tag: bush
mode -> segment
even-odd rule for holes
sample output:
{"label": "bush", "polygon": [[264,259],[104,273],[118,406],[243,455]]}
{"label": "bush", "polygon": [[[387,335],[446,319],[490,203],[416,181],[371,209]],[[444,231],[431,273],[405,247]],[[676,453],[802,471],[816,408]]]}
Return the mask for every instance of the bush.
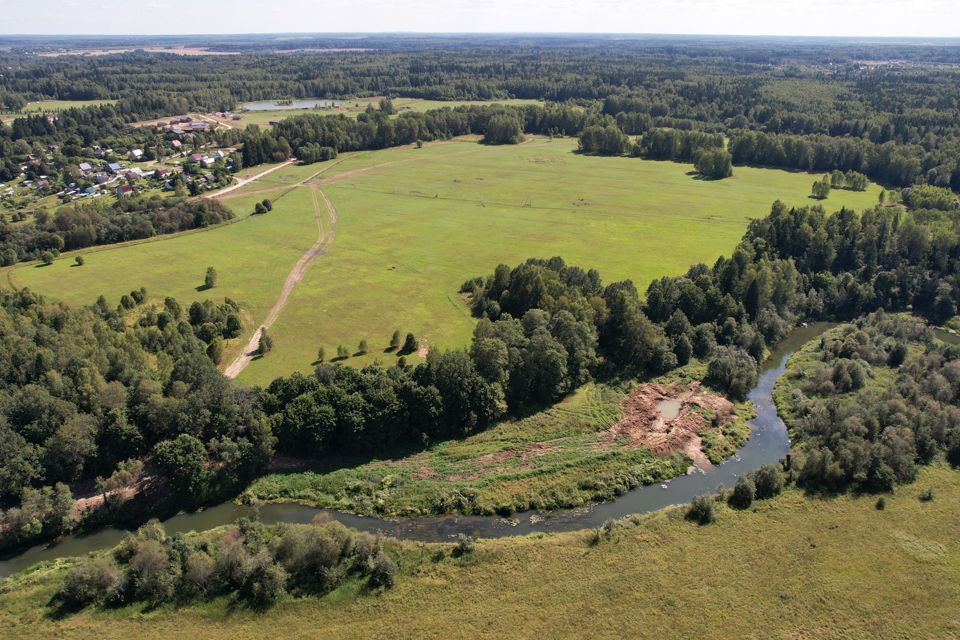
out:
{"label": "bush", "polygon": [[782,492],[784,484],[784,479],[781,471],[778,466],[769,464],[761,466],[752,476],[755,487],[755,497],[758,499],[768,499],[777,496]]}
{"label": "bush", "polygon": [[264,205],[260,202],[259,202],[255,204],[254,210],[254,214],[258,214],[259,215],[264,214],[268,211],[267,210]]}
{"label": "bush", "polygon": [[919,500],[923,502],[929,502],[933,500],[935,496],[932,488],[929,487],[923,491],[919,496]]}
{"label": "bush", "polygon": [[686,515],[686,519],[696,522],[701,525],[709,524],[715,521],[715,514],[714,499],[710,496],[702,495],[694,497],[689,506]]}
{"label": "bush", "polygon": [[875,505],[876,509],[881,511],[885,509],[886,503],[885,497],[884,496],[880,496],[877,501]]}
{"label": "bush", "polygon": [[54,262],[55,256],[51,251],[45,251],[41,253],[40,258],[44,265],[50,265]]}
{"label": "bush", "polygon": [[266,328],[265,327],[261,329],[261,333],[258,345],[258,351],[259,355],[264,356],[272,350],[273,344],[272,337],[268,335]]}
{"label": "bush", "polygon": [[85,264],[85,260],[83,256],[79,255],[75,257],[75,264],[78,266],[82,266]]}
{"label": "bush", "polygon": [[372,588],[391,588],[395,583],[396,576],[398,569],[396,563],[387,555],[382,550],[378,550],[368,561],[369,583]]}
{"label": "bush", "polygon": [[754,482],[745,476],[740,476],[737,481],[731,494],[728,501],[731,506],[741,509],[745,509],[751,506],[756,493],[756,488]]}
{"label": "bush", "polygon": [[472,553],[475,549],[475,540],[470,536],[461,533],[458,535],[458,539],[453,551],[453,555],[456,557],[460,557]]}
{"label": "bush", "polygon": [[113,562],[107,558],[101,558],[96,560],[86,560],[71,569],[66,575],[63,586],[58,594],[62,601],[70,606],[81,607],[93,604],[99,604],[109,601],[119,593],[122,583],[121,573]]}
{"label": "bush", "polygon": [[419,346],[416,338],[413,333],[407,333],[404,342],[401,353],[408,354],[416,352]]}
{"label": "bush", "polygon": [[266,552],[262,551],[250,561],[250,568],[242,593],[252,607],[259,608],[265,608],[271,606],[285,593],[285,587],[287,579],[287,573],[283,568],[274,563]]}

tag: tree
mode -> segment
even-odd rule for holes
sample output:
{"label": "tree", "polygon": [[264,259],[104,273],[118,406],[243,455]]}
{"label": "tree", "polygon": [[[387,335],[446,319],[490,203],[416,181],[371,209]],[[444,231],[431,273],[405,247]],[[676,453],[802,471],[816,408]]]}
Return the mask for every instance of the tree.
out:
{"label": "tree", "polygon": [[72,607],[80,607],[107,602],[119,594],[122,584],[122,576],[112,559],[105,557],[97,559],[87,559],[68,571],[63,586],[58,593],[63,602]]}
{"label": "tree", "polygon": [[75,263],[77,267],[82,266],[85,264],[85,260],[83,256],[79,255],[75,257]]}
{"label": "tree", "polygon": [[484,131],[484,136],[483,141],[487,144],[517,144],[523,140],[521,125],[518,119],[512,115],[504,113],[495,115],[490,118]]}
{"label": "tree", "polygon": [[161,442],[155,447],[154,457],[159,471],[184,498],[195,499],[201,497],[206,487],[207,478],[206,459],[206,450],[203,443],[194,436],[187,434],[181,434],[174,439]]}
{"label": "tree", "polygon": [[54,262],[55,258],[53,252],[49,251],[44,251],[40,254],[40,258],[43,264],[49,266]]}
{"label": "tree", "polygon": [[368,350],[368,345],[366,339],[361,339],[358,346],[358,354],[362,355],[366,354]]}
{"label": "tree", "polygon": [[272,338],[268,333],[266,327],[261,327],[260,337],[258,344],[258,353],[260,356],[264,356],[272,350],[273,344]]}
{"label": "tree", "polygon": [[401,333],[399,329],[396,329],[392,335],[390,342],[389,348],[394,351],[398,350],[401,345]]}
{"label": "tree", "polygon": [[732,157],[730,153],[724,149],[720,148],[709,148],[703,150],[698,153],[695,161],[695,166],[699,174],[705,178],[716,179],[723,179],[731,176],[733,172],[732,165]]}
{"label": "tree", "polygon": [[757,376],[757,370],[756,361],[746,352],[739,348],[733,347],[723,347],[718,349],[715,355],[709,363],[706,381],[712,386],[725,392],[737,399],[743,399],[751,388],[756,384]]}
{"label": "tree", "polygon": [[209,266],[206,271],[204,281],[204,287],[207,289],[211,289],[215,287],[217,282],[217,273],[213,266]]}
{"label": "tree", "polygon": [[261,203],[265,210],[268,211],[272,211],[273,207],[272,202],[270,199],[264,199]]}
{"label": "tree", "polygon": [[254,213],[257,214],[265,214],[267,211],[266,207],[260,202],[255,203]]}
{"label": "tree", "polygon": [[349,358],[350,354],[349,350],[343,345],[339,345],[337,348],[337,356],[338,360],[343,360]]}
{"label": "tree", "polygon": [[824,176],[823,178],[814,182],[812,186],[811,193],[814,198],[819,199],[826,199],[829,195],[831,188],[830,178],[828,176]]}
{"label": "tree", "polygon": [[778,466],[769,464],[761,466],[754,474],[752,478],[755,485],[755,493],[757,499],[768,499],[780,494],[783,488],[784,481],[783,475]]}
{"label": "tree", "polygon": [[318,348],[317,353],[316,361],[322,364],[325,360],[325,350],[322,346]]}
{"label": "tree", "polygon": [[702,525],[711,524],[715,519],[715,511],[714,500],[712,496],[704,495],[693,497],[686,514],[686,518]]}
{"label": "tree", "polygon": [[380,112],[386,115],[393,115],[395,111],[394,103],[392,101],[389,97],[384,97],[379,101],[378,105]]}
{"label": "tree", "polygon": [[405,354],[415,353],[418,349],[418,342],[416,338],[412,332],[408,332],[406,336],[400,353]]}

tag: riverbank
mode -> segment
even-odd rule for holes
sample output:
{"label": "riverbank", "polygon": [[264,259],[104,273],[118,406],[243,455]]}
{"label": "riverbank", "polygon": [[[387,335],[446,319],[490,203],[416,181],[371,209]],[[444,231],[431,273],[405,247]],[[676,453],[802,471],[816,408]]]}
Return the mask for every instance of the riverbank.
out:
{"label": "riverbank", "polygon": [[[86,610],[62,619],[50,618],[46,605],[62,579],[67,562],[37,568],[5,583],[0,592],[0,629],[10,630],[13,637],[48,638],[219,638],[289,637],[385,638],[566,637],[752,637],[761,628],[765,637],[835,638],[898,637],[944,638],[960,635],[960,543],[955,535],[960,523],[960,474],[944,466],[924,467],[918,480],[887,497],[884,511],[875,509],[876,497],[847,495],[827,499],[809,498],[795,488],[742,512],[719,505],[717,523],[702,527],[684,520],[679,508],[651,514],[592,545],[590,531],[479,541],[472,555],[433,561],[433,545],[421,552],[415,543],[407,542],[396,587],[380,596],[369,595],[354,581],[321,598],[289,598],[265,613],[256,613],[222,599],[199,605],[147,609],[142,604],[107,610]],[[918,497],[931,487],[936,499],[925,502]]]}

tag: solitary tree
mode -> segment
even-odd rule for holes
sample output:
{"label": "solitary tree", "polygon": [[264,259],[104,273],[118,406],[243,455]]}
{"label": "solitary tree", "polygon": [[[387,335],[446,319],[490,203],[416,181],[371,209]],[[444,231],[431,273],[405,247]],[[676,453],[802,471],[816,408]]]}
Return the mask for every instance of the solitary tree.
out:
{"label": "solitary tree", "polygon": [[85,260],[83,256],[76,256],[75,258],[75,262],[76,266],[83,266],[85,262]]}
{"label": "solitary tree", "polygon": [[272,339],[268,334],[266,328],[262,326],[258,347],[258,352],[262,357],[272,350],[273,343]]}
{"label": "solitary tree", "polygon": [[321,363],[325,361],[325,350],[322,346],[318,348],[317,355],[317,362]]}
{"label": "solitary tree", "polygon": [[254,213],[257,214],[265,214],[267,211],[266,207],[261,202],[257,202],[254,209]]}
{"label": "solitary tree", "polygon": [[413,333],[408,333],[403,344],[402,353],[411,353],[415,352],[418,348],[418,342],[416,338]]}
{"label": "solitary tree", "polygon": [[400,348],[401,342],[401,333],[398,328],[393,334],[390,341],[390,349],[395,351]]}
{"label": "solitary tree", "polygon": [[206,269],[204,284],[206,289],[210,289],[216,287],[217,277],[217,273],[215,269],[211,266]]}
{"label": "solitary tree", "polygon": [[272,203],[270,199],[264,199],[261,204],[263,204],[262,205],[266,211],[272,211],[273,205],[272,207]]}
{"label": "solitary tree", "polygon": [[50,251],[45,251],[41,253],[40,258],[44,265],[51,265],[54,261],[55,258],[53,253]]}
{"label": "solitary tree", "polygon": [[366,340],[365,339],[361,339],[358,346],[358,353],[362,355],[362,354],[366,354],[368,350],[368,345]]}
{"label": "solitary tree", "polygon": [[886,199],[886,191],[882,189],[881,190],[878,197],[878,202],[881,206],[885,203]]}
{"label": "solitary tree", "polygon": [[349,351],[344,345],[339,345],[337,348],[337,358],[340,360],[346,359],[350,356]]}
{"label": "solitary tree", "polygon": [[823,178],[813,183],[811,192],[813,196],[818,199],[826,199],[829,195],[831,188],[830,178],[828,176],[824,176]]}

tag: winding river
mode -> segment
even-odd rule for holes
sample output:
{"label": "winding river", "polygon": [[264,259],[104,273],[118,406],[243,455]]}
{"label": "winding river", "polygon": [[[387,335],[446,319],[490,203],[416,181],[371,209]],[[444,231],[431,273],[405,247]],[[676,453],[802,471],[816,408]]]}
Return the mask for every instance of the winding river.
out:
{"label": "winding river", "polygon": [[[777,414],[772,395],[775,382],[783,372],[791,354],[803,344],[826,330],[830,324],[817,323],[795,329],[770,355],[762,367],[757,385],[749,394],[757,413],[748,442],[731,458],[707,471],[700,471],[676,478],[662,485],[650,485],[633,490],[614,500],[566,510],[521,513],[513,517],[452,515],[436,517],[422,517],[392,521],[294,504],[269,504],[259,507],[259,518],[266,523],[308,523],[321,512],[350,527],[400,538],[430,542],[445,541],[461,533],[477,537],[498,537],[543,532],[559,532],[596,527],[609,519],[650,512],[669,506],[688,502],[695,496],[714,491],[718,485],[732,486],[738,476],[752,471],[765,464],[777,463],[789,450],[790,444],[785,424]],[[126,532],[122,529],[108,528],[90,534],[69,536],[55,543],[39,545],[0,560],[0,579],[39,562],[111,548],[120,542]],[[162,522],[168,534],[205,530],[233,522],[246,515],[251,515],[253,508],[228,502],[201,511],[176,515]]]}

